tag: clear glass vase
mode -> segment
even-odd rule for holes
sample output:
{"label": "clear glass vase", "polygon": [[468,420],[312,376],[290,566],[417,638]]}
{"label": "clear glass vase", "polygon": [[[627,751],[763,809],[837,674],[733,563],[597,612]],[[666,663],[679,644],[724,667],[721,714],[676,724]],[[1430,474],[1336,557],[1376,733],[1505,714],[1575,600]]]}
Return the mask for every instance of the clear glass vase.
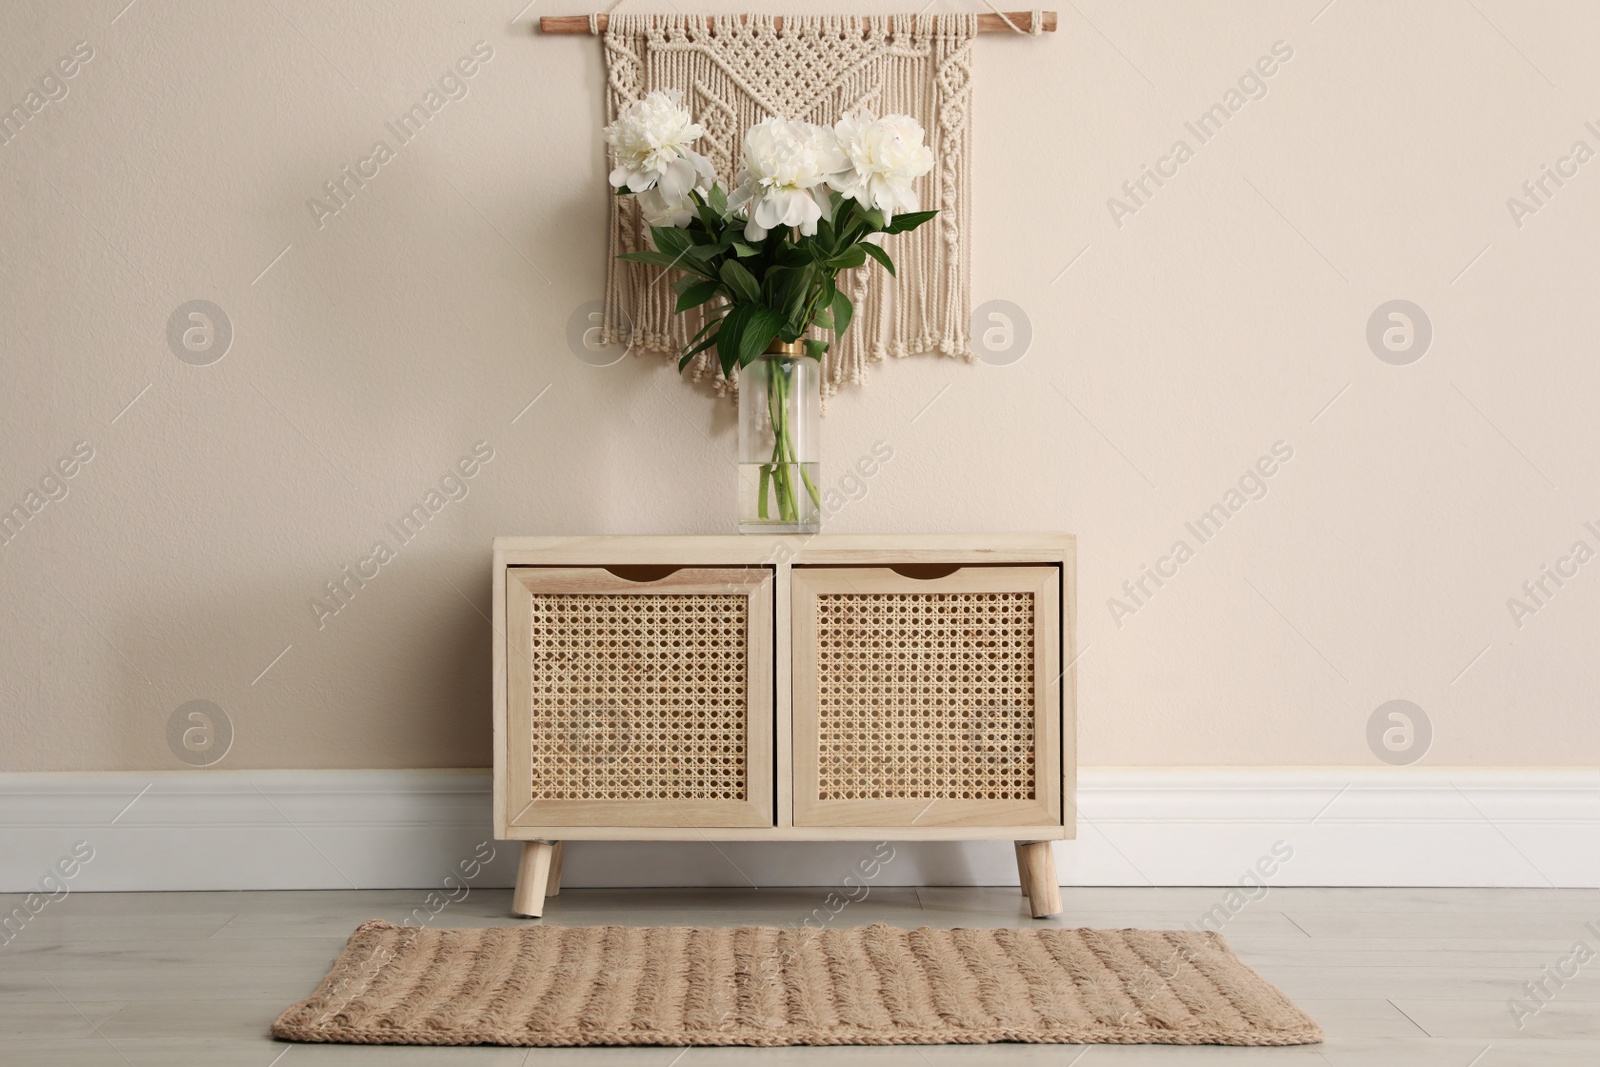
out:
{"label": "clear glass vase", "polygon": [[739,372],[739,528],[741,533],[815,533],[821,529],[819,453],[820,378],[818,361],[804,355],[801,345],[777,342]]}

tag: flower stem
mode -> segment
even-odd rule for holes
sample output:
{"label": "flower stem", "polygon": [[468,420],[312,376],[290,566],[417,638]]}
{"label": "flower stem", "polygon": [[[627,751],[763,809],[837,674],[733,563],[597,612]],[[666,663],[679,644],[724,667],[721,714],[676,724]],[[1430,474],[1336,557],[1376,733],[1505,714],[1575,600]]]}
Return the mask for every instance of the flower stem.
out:
{"label": "flower stem", "polygon": [[773,441],[770,462],[761,465],[758,486],[758,519],[769,519],[768,495],[769,487],[776,504],[777,520],[787,522],[798,522],[801,497],[795,476],[797,468],[806,491],[814,505],[820,508],[820,493],[798,455],[788,408],[795,384],[789,375],[802,373],[797,365],[788,361],[775,359],[766,362],[768,414]]}
{"label": "flower stem", "polygon": [[820,496],[816,487],[813,483],[803,463],[796,463],[799,469],[803,480],[809,495],[814,505],[820,509]]}
{"label": "flower stem", "polygon": [[790,392],[790,384],[786,374],[787,364],[781,364],[778,368],[780,410],[782,414],[781,432],[778,436],[777,446],[781,454],[784,495],[784,519],[792,523],[798,519],[797,504],[792,465],[793,450],[787,405]]}
{"label": "flower stem", "polygon": [[777,361],[769,361],[768,391],[769,415],[774,436],[773,455],[774,476],[773,481],[780,519],[786,521],[794,521],[794,505],[791,479],[787,467],[786,447],[789,432],[786,417],[786,390],[782,364]]}

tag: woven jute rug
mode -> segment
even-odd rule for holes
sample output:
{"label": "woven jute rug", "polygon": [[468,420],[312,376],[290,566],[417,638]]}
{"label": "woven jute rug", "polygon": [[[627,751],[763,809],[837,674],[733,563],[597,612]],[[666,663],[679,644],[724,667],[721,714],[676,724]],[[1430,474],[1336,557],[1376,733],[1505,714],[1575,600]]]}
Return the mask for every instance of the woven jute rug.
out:
{"label": "woven jute rug", "polygon": [[1321,1041],[1318,1025],[1235,956],[1218,933],[1182,931],[1063,929],[902,929],[879,925],[846,929],[540,926],[426,930],[371,920],[356,931],[312,996],[286,1010],[273,1025],[274,1037],[297,1041],[381,1044],[551,1046],[676,1045],[859,1045],[1015,1042],[1289,1045]]}

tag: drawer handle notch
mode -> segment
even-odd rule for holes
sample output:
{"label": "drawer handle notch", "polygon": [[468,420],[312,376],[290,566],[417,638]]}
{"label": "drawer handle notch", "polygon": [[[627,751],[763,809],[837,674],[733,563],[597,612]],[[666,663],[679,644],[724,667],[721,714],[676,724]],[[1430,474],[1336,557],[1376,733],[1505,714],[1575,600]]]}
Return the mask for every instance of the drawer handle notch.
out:
{"label": "drawer handle notch", "polygon": [[947,577],[961,570],[961,564],[948,564],[928,563],[926,564],[901,564],[891,565],[889,569],[900,576],[916,580],[935,580]]}
{"label": "drawer handle notch", "polygon": [[623,580],[643,584],[661,581],[676,573],[682,568],[670,565],[614,565],[603,567],[607,572]]}

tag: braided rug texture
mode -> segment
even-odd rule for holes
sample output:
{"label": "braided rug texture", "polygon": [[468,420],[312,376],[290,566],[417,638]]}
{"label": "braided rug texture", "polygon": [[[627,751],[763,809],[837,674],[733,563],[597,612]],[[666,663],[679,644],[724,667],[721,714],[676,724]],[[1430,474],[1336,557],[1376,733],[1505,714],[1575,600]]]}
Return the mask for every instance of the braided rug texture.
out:
{"label": "braided rug texture", "polygon": [[1015,1042],[1289,1045],[1321,1041],[1319,1026],[1235,956],[1219,933],[1186,931],[1055,929],[904,929],[878,925],[848,929],[540,926],[426,930],[371,920],[357,929],[313,995],[286,1010],[273,1025],[273,1036],[294,1041],[378,1044],[550,1046],[859,1045]]}

